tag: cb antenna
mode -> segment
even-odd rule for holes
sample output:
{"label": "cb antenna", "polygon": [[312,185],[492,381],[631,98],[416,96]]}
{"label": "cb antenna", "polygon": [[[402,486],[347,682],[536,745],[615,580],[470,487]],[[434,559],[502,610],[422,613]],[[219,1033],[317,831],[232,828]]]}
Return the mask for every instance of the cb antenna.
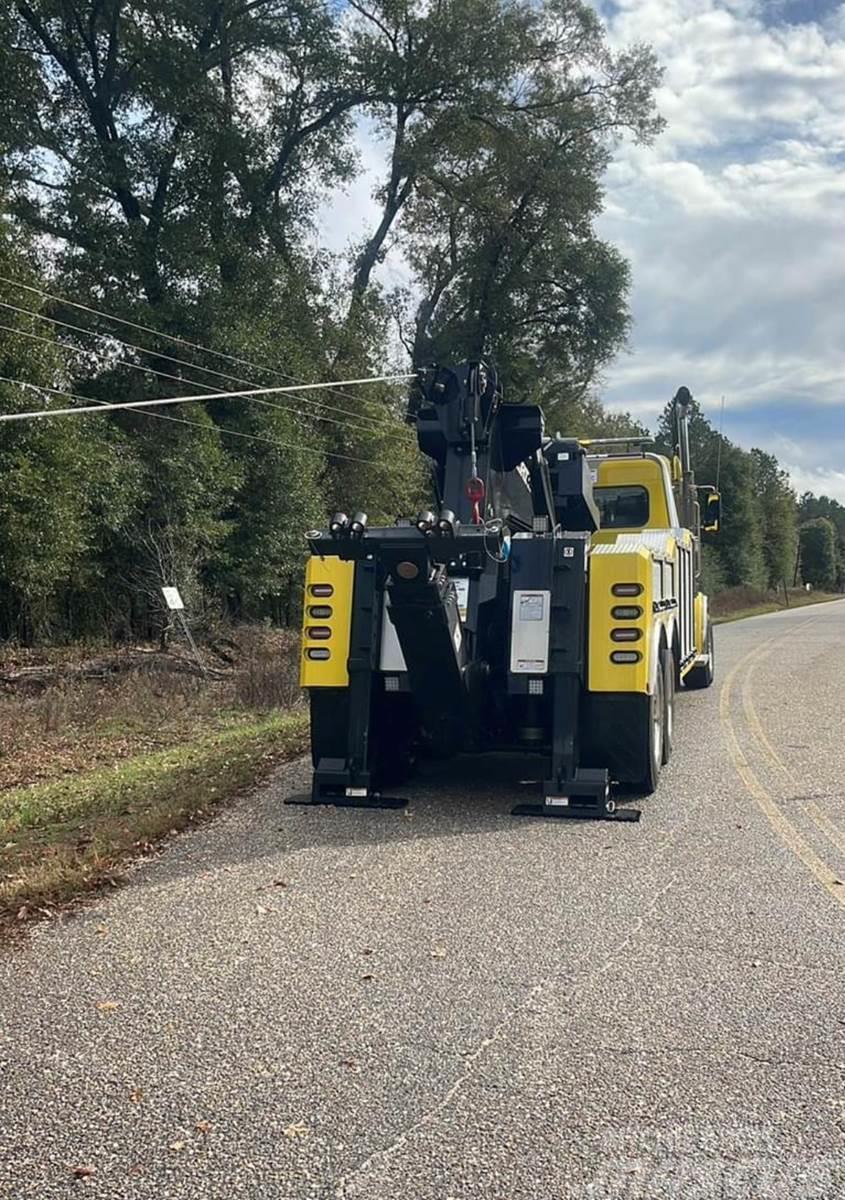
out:
{"label": "cb antenna", "polygon": [[721,399],[719,429],[719,437],[717,449],[717,456],[716,473],[715,488],[718,493],[719,487],[721,459],[723,439],[723,432],[725,405],[725,395],[722,394]]}

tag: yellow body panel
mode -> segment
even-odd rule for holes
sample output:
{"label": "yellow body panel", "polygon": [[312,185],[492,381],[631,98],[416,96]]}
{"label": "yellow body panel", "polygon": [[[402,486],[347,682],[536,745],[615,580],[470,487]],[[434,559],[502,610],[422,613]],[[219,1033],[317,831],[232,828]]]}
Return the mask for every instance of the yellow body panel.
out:
{"label": "yellow body panel", "polygon": [[708,613],[708,599],[706,595],[700,592],[695,595],[694,608],[694,625],[695,647],[697,655],[703,655],[705,651]]}
{"label": "yellow body panel", "polygon": [[[655,623],[653,617],[652,576],[652,558],[644,546],[618,554],[615,546],[594,547],[589,560],[589,633],[588,688],[591,692],[649,692],[650,670]],[[641,635],[638,641],[630,643],[617,643],[611,637],[611,630],[621,627],[637,628]],[[634,620],[619,620],[614,618],[611,611],[615,606],[634,606],[642,608],[642,616]],[[621,597],[613,595],[612,586],[619,583],[638,583],[643,590],[637,597]],[[615,663],[610,659],[613,651],[636,650],[640,655],[639,662],[628,664]]]}
{"label": "yellow body panel", "polygon": [[[598,692],[650,692],[653,687],[661,640],[676,650],[686,674],[702,647],[701,600],[693,602],[695,546],[691,531],[680,526],[671,482],[678,466],[658,454],[592,458],[595,487],[643,486],[649,495],[649,518],[643,527],[601,529],[592,537],[590,559],[590,632],[588,690]],[[610,616],[613,583],[638,582],[644,584],[641,640],[633,645],[642,647],[642,661],[628,666],[611,661],[609,653],[620,645],[610,639],[611,628],[621,625]],[[640,555],[639,574],[631,574],[631,554]]]}
{"label": "yellow body panel", "polygon": [[[335,557],[322,557],[312,556],[308,561],[306,570],[300,678],[302,688],[327,687],[347,687],[349,682],[348,667],[354,582],[354,564]],[[314,659],[308,656],[310,650],[329,652],[329,657]],[[313,615],[315,609],[330,609],[330,615]],[[318,591],[331,587],[331,596],[320,595]],[[322,636],[313,636],[314,629],[321,631]]]}

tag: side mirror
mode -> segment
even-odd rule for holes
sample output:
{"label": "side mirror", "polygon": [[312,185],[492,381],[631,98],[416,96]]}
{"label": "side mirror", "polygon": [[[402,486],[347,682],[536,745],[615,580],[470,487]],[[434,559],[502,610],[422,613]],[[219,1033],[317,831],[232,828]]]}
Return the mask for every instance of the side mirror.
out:
{"label": "side mirror", "polygon": [[705,495],[701,516],[701,527],[703,532],[717,533],[720,527],[721,509],[721,498],[720,493],[714,491]]}

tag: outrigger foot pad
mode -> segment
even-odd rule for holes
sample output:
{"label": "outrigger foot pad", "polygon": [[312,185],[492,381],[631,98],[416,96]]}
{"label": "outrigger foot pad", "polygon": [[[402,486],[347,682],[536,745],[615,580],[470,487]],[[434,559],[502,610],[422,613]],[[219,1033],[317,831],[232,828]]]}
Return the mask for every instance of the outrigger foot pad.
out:
{"label": "outrigger foot pad", "polygon": [[347,796],[343,795],[324,795],[315,797],[310,793],[301,793],[286,797],[283,804],[294,806],[330,806],[352,808],[379,809],[399,810],[407,806],[409,800],[401,798],[384,796],[377,793],[368,793],[364,795]]}
{"label": "outrigger foot pad", "polygon": [[573,773],[550,778],[544,783],[542,801],[520,804],[512,809],[512,815],[559,819],[629,821],[639,821],[641,814],[640,810],[631,808],[618,808],[614,799],[610,795],[610,782],[607,770],[592,768],[577,768]]}
{"label": "outrigger foot pad", "polygon": [[638,822],[641,816],[641,810],[632,808],[617,808],[612,800],[600,805],[569,804],[563,805],[556,803],[526,803],[515,806],[511,811],[511,815],[550,819],[595,820]]}

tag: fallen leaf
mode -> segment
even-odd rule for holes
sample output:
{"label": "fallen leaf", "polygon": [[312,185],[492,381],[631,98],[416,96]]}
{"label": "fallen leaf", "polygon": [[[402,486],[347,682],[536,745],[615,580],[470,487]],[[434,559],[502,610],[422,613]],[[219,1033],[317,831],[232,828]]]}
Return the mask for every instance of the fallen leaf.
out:
{"label": "fallen leaf", "polygon": [[200,1120],[195,1123],[195,1129],[204,1135],[210,1132],[211,1126],[207,1120]]}
{"label": "fallen leaf", "polygon": [[28,908],[24,905],[18,910],[17,915],[17,920],[24,920],[28,914]]}
{"label": "fallen leaf", "polygon": [[95,932],[97,935],[102,936],[107,935],[109,931],[107,926],[103,925],[96,926]]}
{"label": "fallen leaf", "polygon": [[374,979],[374,974],[365,974],[361,976],[361,981],[370,981]]}
{"label": "fallen leaf", "polygon": [[259,915],[267,915],[268,909],[261,905],[256,905],[256,913]]}
{"label": "fallen leaf", "polygon": [[372,948],[363,948],[361,952],[363,956],[368,956],[373,954],[374,952]]}
{"label": "fallen leaf", "polygon": [[283,879],[277,879],[273,881],[274,886],[284,888],[288,887],[289,885],[288,881]]}
{"label": "fallen leaf", "polygon": [[120,1008],[120,1002],[108,1000],[98,1002],[96,1006],[98,1011],[105,1012],[113,1011]]}
{"label": "fallen leaf", "polygon": [[283,1132],[285,1136],[293,1140],[298,1139],[303,1139],[307,1137],[309,1133],[309,1127],[303,1122],[298,1122],[292,1124],[285,1128]]}
{"label": "fallen leaf", "polygon": [[444,959],[446,956],[446,950],[441,947],[436,947],[430,951],[431,957],[437,959]]}
{"label": "fallen leaf", "polygon": [[129,1098],[131,1102],[136,1103],[140,1102],[144,1095],[143,1089],[136,1087],[129,1092]]}
{"label": "fallen leaf", "polygon": [[178,1140],[171,1143],[169,1147],[171,1151],[178,1152],[183,1150],[185,1146],[185,1142],[182,1140]]}
{"label": "fallen leaf", "polygon": [[88,1178],[92,1176],[96,1173],[96,1169],[92,1166],[88,1165],[80,1165],[72,1168],[72,1173],[76,1178],[81,1179]]}

